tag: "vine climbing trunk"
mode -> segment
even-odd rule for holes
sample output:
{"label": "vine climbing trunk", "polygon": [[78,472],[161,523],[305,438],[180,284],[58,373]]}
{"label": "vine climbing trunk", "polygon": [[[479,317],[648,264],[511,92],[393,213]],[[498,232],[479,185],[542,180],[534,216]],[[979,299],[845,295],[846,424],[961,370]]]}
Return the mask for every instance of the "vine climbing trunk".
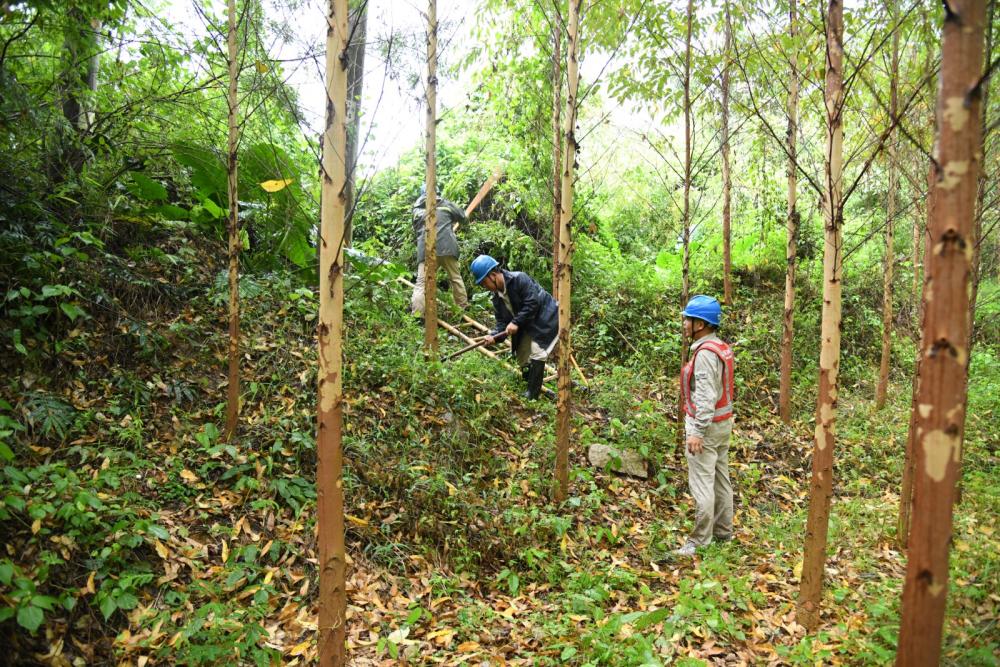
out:
{"label": "vine climbing trunk", "polygon": [[553,250],[552,283],[552,294],[558,295],[559,260],[559,247],[561,231],[560,218],[562,191],[562,159],[563,143],[561,137],[562,130],[561,123],[561,103],[562,73],[561,68],[562,54],[561,41],[562,27],[558,5],[554,5],[552,28],[553,47],[552,60],[552,76],[553,96],[552,119],[553,143],[553,214],[552,231],[553,235],[552,246]]}
{"label": "vine climbing trunk", "polygon": [[787,107],[788,120],[786,137],[788,158],[786,166],[787,186],[786,249],[786,270],[784,300],[779,392],[779,416],[785,424],[791,423],[791,376],[793,357],[792,343],[793,339],[797,242],[799,226],[799,216],[797,210],[797,176],[796,169],[798,98],[799,86],[797,48],[797,9],[796,0],[789,0],[789,33],[791,48],[789,87]]}
{"label": "vine climbing trunk", "polygon": [[436,249],[436,225],[437,211],[436,182],[436,106],[437,84],[437,34],[438,26],[436,8],[436,0],[428,0],[427,60],[428,64],[427,84],[426,149],[426,206],[424,291],[425,295],[424,306],[425,330],[424,342],[425,354],[431,358],[436,357],[438,353],[436,283],[437,264]]}
{"label": "vine climbing trunk", "polygon": [[558,276],[559,330],[556,459],[556,500],[560,502],[568,497],[568,466],[570,439],[571,386],[571,290],[573,245],[571,230],[573,205],[575,156],[578,149],[575,128],[577,109],[580,9],[583,0],[570,0],[567,24],[567,85],[566,108],[564,123],[564,158],[562,162],[562,176]]}
{"label": "vine climbing trunk", "polygon": [[843,0],[828,0],[826,20],[826,64],[825,103],[827,135],[823,206],[825,232],[823,271],[824,278],[821,323],[821,347],[815,434],[812,458],[811,489],[803,565],[798,604],[798,621],[809,630],[815,629],[818,624],[826,553],[831,498],[841,332],[842,245],[843,75]]}
{"label": "vine climbing trunk", "polygon": [[920,376],[915,419],[916,427],[913,518],[903,593],[897,665],[937,665],[940,660],[943,623],[947,600],[949,548],[952,535],[952,517],[965,423],[969,320],[976,198],[981,157],[980,85],[984,55],[985,0],[951,0],[947,2],[942,37],[939,93],[937,105],[937,139],[928,233],[930,237],[926,259]]}
{"label": "vine climbing trunk", "polygon": [[344,261],[347,177],[346,163],[347,123],[347,73],[348,11],[347,0],[330,0],[328,20],[326,66],[327,111],[322,161],[319,293],[318,355],[317,498],[319,569],[319,666],[324,667],[340,667],[346,664],[346,554],[345,550],[342,435],[343,413],[343,337]]}
{"label": "vine climbing trunk", "polygon": [[722,153],[723,206],[722,213],[723,249],[723,281],[724,303],[728,306],[732,304],[731,257],[731,196],[730,141],[729,112],[730,80],[730,64],[732,44],[732,31],[730,11],[730,4],[726,1],[724,9],[724,60],[721,85],[722,125],[721,131]]}
{"label": "vine climbing trunk", "polygon": [[[692,165],[691,68],[693,22],[694,8],[693,0],[688,0],[686,14],[686,29],[683,92],[684,134],[684,172],[682,222],[682,279],[681,308],[685,307],[690,297],[690,278],[689,274],[691,225],[690,224],[690,200]],[[684,426],[683,395],[679,392],[678,398],[677,437],[679,456],[683,457]],[[680,355],[682,368],[687,362],[690,341],[682,330]]]}
{"label": "vine climbing trunk", "polygon": [[238,78],[236,0],[227,0],[228,26],[227,48],[228,52],[228,139],[227,148],[228,238],[229,323],[228,356],[228,379],[226,421],[224,436],[227,441],[232,439],[238,426],[240,391],[240,314],[239,291],[239,256],[240,248],[238,182],[238,145],[239,141],[238,112]]}
{"label": "vine climbing trunk", "polygon": [[[895,258],[894,247],[894,227],[897,208],[897,197],[899,176],[897,162],[896,139],[890,139],[887,146],[888,168],[888,184],[885,235],[885,250],[883,284],[882,327],[882,344],[879,375],[876,393],[876,409],[882,409],[886,401],[889,378],[889,366],[891,355],[891,339],[893,319],[893,279]],[[892,41],[889,113],[891,119],[896,117],[898,109],[899,30],[897,26],[893,33]],[[894,8],[892,24],[896,24]]]}

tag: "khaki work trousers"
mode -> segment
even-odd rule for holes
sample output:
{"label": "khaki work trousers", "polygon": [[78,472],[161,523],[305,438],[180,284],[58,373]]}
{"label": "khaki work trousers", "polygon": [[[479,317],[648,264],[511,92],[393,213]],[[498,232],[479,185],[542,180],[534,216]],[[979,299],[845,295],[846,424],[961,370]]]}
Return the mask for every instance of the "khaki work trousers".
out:
{"label": "khaki work trousers", "polygon": [[688,466],[690,491],[696,504],[695,524],[689,540],[698,546],[708,545],[713,538],[730,539],[733,531],[733,492],[729,474],[728,457],[729,444],[733,425],[733,418],[710,424],[703,437],[703,452],[694,456],[685,448]]}
{"label": "khaki work trousers", "polygon": [[557,346],[558,342],[557,336],[547,348],[542,347],[529,336],[525,334],[521,338],[515,353],[518,365],[523,367],[528,365],[530,361],[547,361]]}
{"label": "khaki work trousers", "polygon": [[[437,260],[438,268],[443,268],[447,271],[454,301],[456,306],[461,309],[465,309],[468,304],[467,294],[461,274],[457,257],[439,256]],[[425,304],[425,263],[421,262],[418,266],[417,276],[415,282],[415,286],[411,300],[411,313],[422,318]]]}

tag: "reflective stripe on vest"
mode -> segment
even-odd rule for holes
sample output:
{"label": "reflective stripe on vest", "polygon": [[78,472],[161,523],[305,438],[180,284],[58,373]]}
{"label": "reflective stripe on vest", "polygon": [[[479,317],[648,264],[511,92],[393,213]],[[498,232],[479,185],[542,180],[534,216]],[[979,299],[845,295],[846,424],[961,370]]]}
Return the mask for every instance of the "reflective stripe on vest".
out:
{"label": "reflective stripe on vest", "polygon": [[708,340],[695,349],[689,362],[681,370],[681,390],[683,397],[684,413],[694,418],[696,413],[693,401],[694,365],[697,354],[706,349],[711,350],[723,361],[722,394],[715,406],[712,422],[719,422],[731,418],[733,411],[734,356],[730,347],[725,342],[714,340]]}

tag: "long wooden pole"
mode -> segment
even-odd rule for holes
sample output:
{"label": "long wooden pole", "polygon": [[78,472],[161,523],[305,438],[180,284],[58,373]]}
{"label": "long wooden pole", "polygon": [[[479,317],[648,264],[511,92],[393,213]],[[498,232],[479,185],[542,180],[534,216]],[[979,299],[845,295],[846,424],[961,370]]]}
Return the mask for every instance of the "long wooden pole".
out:
{"label": "long wooden pole", "polygon": [[425,206],[426,212],[425,245],[424,301],[425,335],[424,342],[425,354],[431,357],[436,357],[438,352],[436,286],[437,263],[436,252],[437,199],[436,192],[436,105],[437,83],[437,32],[438,28],[436,8],[436,0],[428,0],[427,57],[428,61],[426,131],[426,195]]}
{"label": "long wooden pole", "polygon": [[930,239],[923,296],[924,308],[919,394],[915,417],[916,433],[913,518],[903,594],[897,665],[935,665],[940,663],[944,616],[946,610],[953,511],[965,424],[970,322],[969,316],[976,199],[981,158],[981,79],[984,55],[985,0],[948,0],[944,21],[937,118],[937,147],[929,233]]}
{"label": "long wooden pole", "polygon": [[329,0],[326,64],[327,113],[322,160],[320,252],[320,308],[318,330],[319,372],[318,376],[317,481],[317,504],[319,571],[319,663],[321,667],[340,667],[346,663],[346,561],[344,527],[343,462],[342,444],[343,394],[342,378],[343,354],[344,256],[347,184],[346,158],[348,123],[346,104],[347,92],[348,0]]}
{"label": "long wooden pole", "polygon": [[571,385],[571,289],[573,248],[571,230],[573,208],[575,159],[578,145],[575,133],[577,107],[579,40],[580,15],[582,0],[570,0],[567,28],[568,35],[567,56],[567,89],[565,122],[563,135],[565,152],[563,156],[558,271],[559,333],[556,459],[556,488],[555,499],[560,502],[566,499],[568,492],[568,464],[570,439]]}
{"label": "long wooden pole", "polygon": [[826,19],[827,54],[825,99],[827,132],[827,148],[824,203],[825,241],[823,271],[824,275],[819,379],[814,446],[813,450],[810,500],[803,565],[798,604],[798,621],[809,630],[818,626],[825,563],[832,489],[838,380],[841,343],[842,238],[843,72],[843,0],[829,0]]}
{"label": "long wooden pole", "polygon": [[240,388],[239,344],[240,332],[239,276],[239,254],[240,250],[237,159],[239,138],[238,119],[238,77],[236,0],[227,0],[228,26],[228,73],[229,83],[227,99],[228,113],[228,140],[227,151],[228,237],[229,323],[228,358],[228,378],[225,440],[229,441],[233,438],[238,424]]}
{"label": "long wooden pole", "polygon": [[553,212],[552,227],[553,239],[552,294],[558,295],[559,261],[559,247],[561,231],[560,217],[562,192],[562,152],[563,148],[561,118],[562,62],[561,36],[563,29],[558,3],[554,3],[552,26],[553,49],[552,64],[553,105],[552,110],[553,152]]}

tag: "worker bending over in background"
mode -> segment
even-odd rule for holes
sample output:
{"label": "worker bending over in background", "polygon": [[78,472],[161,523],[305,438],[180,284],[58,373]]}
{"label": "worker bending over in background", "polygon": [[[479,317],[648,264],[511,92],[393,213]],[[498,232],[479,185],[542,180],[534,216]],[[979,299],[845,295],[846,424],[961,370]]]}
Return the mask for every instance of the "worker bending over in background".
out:
{"label": "worker bending over in background", "polygon": [[477,284],[490,291],[497,324],[487,337],[488,344],[493,344],[495,337],[504,331],[510,338],[512,350],[522,371],[522,376],[527,382],[526,397],[533,400],[539,396],[544,378],[545,363],[554,350],[558,340],[558,302],[533,279],[525,273],[500,268],[498,261],[488,255],[480,255],[474,259],[471,265],[471,271]]}
{"label": "worker bending over in background", "polygon": [[[437,266],[447,271],[455,305],[463,311],[468,305],[466,289],[460,273],[458,244],[454,228],[467,219],[465,212],[451,201],[438,197],[436,209],[436,248]],[[421,186],[420,194],[413,207],[413,227],[416,238],[418,267],[414,290],[411,300],[411,312],[414,317],[423,318],[425,303],[425,260],[426,206],[426,186]]]}

